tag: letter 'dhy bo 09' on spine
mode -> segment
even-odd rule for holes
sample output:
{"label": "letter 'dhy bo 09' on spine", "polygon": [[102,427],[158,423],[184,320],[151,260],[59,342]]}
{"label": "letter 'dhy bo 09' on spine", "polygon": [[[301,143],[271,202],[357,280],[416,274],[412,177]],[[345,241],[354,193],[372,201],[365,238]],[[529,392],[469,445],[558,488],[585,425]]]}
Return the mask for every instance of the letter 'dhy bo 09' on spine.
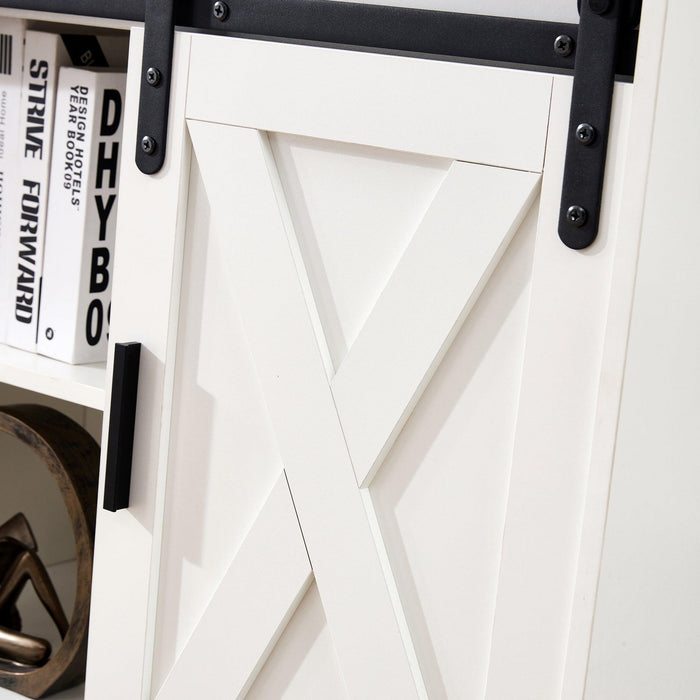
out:
{"label": "letter 'dhy bo 09' on spine", "polygon": [[106,357],[109,331],[112,265],[116,221],[118,175],[121,156],[125,77],[123,73],[62,68],[59,75],[47,223],[42,292],[37,350],[42,354],[75,364],[104,361]]}

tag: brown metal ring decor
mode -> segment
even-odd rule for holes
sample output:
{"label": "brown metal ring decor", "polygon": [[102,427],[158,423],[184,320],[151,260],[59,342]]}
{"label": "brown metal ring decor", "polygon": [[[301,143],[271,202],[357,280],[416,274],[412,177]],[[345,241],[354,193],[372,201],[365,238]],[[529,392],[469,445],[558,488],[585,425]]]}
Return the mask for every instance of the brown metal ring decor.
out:
{"label": "brown metal ring decor", "polygon": [[32,698],[38,698],[81,682],[84,676],[87,652],[87,637],[89,616],[100,449],[92,437],[78,424],[60,412],[44,406],[27,404],[0,407],[0,432],[13,436],[30,447],[46,466],[59,487],[70,518],[76,547],[77,569],[76,598],[67,633],[62,643],[45,664],[39,667],[14,667],[10,670],[0,669],[0,686]]}

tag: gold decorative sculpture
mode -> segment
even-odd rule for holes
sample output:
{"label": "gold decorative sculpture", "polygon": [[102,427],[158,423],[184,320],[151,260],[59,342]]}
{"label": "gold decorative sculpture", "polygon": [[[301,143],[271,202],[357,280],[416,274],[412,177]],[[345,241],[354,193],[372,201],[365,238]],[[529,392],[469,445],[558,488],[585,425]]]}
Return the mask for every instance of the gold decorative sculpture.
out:
{"label": "gold decorative sculpture", "polygon": [[[82,427],[63,414],[47,407],[35,405],[0,406],[0,432],[11,435],[31,448],[52,475],[61,493],[71,522],[75,544],[77,565],[75,603],[69,619],[64,614],[48,575],[36,552],[36,544],[26,519],[19,513],[0,526],[0,686],[32,698],[39,698],[79,683],[84,677],[87,652],[87,641],[99,464],[99,446]],[[15,603],[22,589],[29,581],[34,586],[41,601],[59,630],[63,641],[52,653],[47,641],[23,631]]]}
{"label": "gold decorative sculpture", "polygon": [[51,617],[59,631],[62,640],[65,637],[69,624],[48,573],[37,553],[37,545],[28,522],[23,514],[19,513],[0,526],[0,658],[14,663],[37,667],[45,664],[50,657],[51,647],[48,641],[22,632],[21,622],[16,604],[27,582],[31,582],[39,599]]}

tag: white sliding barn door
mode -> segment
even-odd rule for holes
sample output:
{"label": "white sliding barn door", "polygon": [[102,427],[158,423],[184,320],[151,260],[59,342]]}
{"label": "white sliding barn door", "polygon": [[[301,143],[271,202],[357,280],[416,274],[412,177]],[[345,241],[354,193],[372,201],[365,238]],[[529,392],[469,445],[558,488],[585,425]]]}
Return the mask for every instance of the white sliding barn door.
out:
{"label": "white sliding barn door", "polygon": [[359,700],[559,698],[564,681],[586,497],[593,450],[597,412],[617,401],[617,392],[601,385],[629,112],[630,85],[616,91],[601,233],[594,247],[579,253],[562,246],[556,231],[572,79],[533,72],[236,39],[193,36],[186,113],[192,152],[178,329],[151,695],[160,699],[232,697]]}

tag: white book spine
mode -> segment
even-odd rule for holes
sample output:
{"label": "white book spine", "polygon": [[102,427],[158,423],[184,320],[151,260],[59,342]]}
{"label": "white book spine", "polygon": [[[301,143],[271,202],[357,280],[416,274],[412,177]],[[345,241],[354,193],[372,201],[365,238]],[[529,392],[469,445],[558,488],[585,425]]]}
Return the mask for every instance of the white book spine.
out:
{"label": "white book spine", "polygon": [[20,153],[19,140],[20,130],[22,69],[24,48],[24,22],[0,18],[0,342],[5,342],[7,335],[7,324],[10,312],[13,271],[13,233],[18,226],[19,214],[17,204],[19,193],[19,181],[18,177]]}
{"label": "white book spine", "polygon": [[110,310],[112,263],[116,225],[118,170],[120,158],[125,74],[62,68],[59,74],[45,250],[43,284],[37,350],[42,354],[76,364],[106,360]]}
{"label": "white book spine", "polygon": [[69,60],[59,35],[42,32],[26,31],[22,88],[19,169],[19,185],[18,206],[21,219],[12,235],[14,263],[10,311],[8,320],[7,343],[26,350],[35,350],[38,321],[49,184],[49,171],[51,158],[56,86],[59,67]]}

